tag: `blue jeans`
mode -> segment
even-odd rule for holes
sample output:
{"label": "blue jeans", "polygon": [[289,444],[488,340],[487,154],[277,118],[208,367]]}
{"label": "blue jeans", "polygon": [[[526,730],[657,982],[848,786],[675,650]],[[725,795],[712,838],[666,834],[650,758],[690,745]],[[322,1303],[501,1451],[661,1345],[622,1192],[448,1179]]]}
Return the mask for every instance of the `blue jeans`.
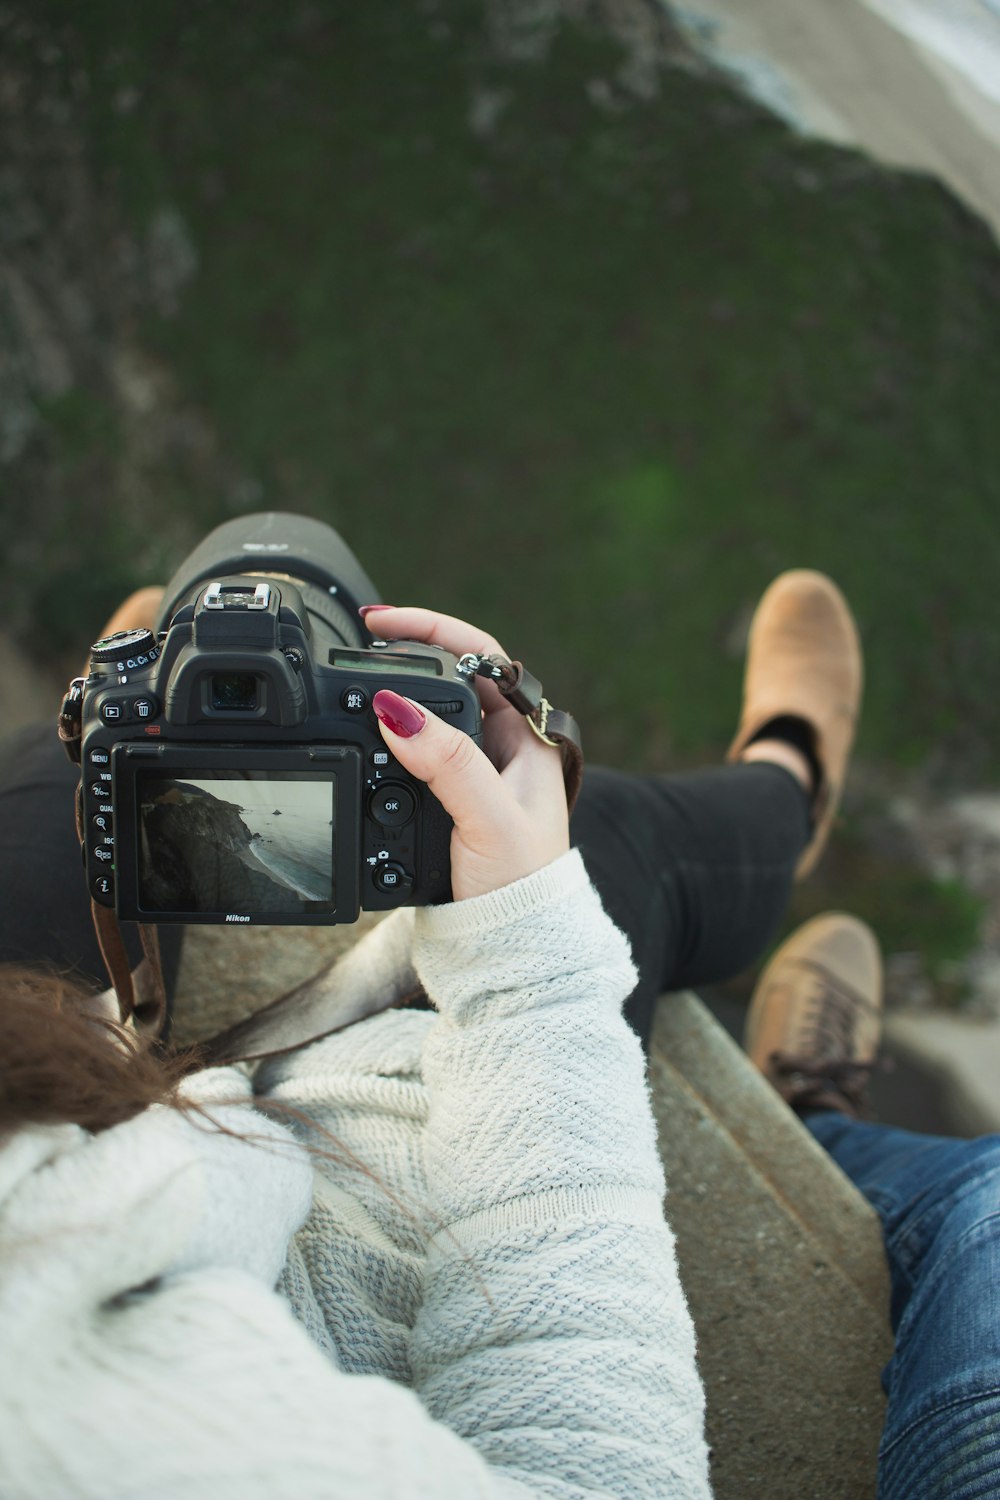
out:
{"label": "blue jeans", "polygon": [[879,1454],[878,1500],[983,1500],[1000,1495],[1000,1134],[969,1141],[925,1136],[890,1127],[860,1122],[832,1111],[806,1115],[804,1123],[880,1214],[891,1277],[890,1318],[896,1341],[894,1354],[882,1375],[889,1406]]}

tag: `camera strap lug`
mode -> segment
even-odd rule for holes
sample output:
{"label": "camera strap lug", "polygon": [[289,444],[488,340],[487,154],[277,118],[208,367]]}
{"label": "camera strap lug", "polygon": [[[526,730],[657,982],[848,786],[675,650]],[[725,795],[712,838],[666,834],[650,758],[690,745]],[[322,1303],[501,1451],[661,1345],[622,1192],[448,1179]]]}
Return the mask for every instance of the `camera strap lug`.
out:
{"label": "camera strap lug", "polygon": [[83,691],[86,680],[83,676],[73,679],[62,701],[57,721],[58,735],[71,762],[79,766],[81,758],[82,716]]}
{"label": "camera strap lug", "polygon": [[563,773],[569,811],[573,810],[582,783],[584,764],[581,732],[575,719],[567,712],[554,708],[544,696],[542,685],[519,661],[513,661],[497,654],[466,653],[457,661],[456,672],[470,683],[478,675],[494,682],[500,692],[525,718],[530,728],[545,743],[561,750],[563,762]]}

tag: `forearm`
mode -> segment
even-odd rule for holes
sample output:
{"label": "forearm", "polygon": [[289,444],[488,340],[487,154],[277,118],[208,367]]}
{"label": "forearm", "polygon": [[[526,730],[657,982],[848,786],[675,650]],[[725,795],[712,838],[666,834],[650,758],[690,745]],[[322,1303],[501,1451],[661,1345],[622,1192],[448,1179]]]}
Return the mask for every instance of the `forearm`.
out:
{"label": "forearm", "polygon": [[678,1280],[672,1237],[661,1215],[663,1184],[639,1043],[620,1017],[621,1006],[635,979],[624,940],[604,915],[576,856],[569,856],[513,887],[417,917],[415,963],[443,1018],[425,1045],[423,1067],[432,1102],[425,1140],[428,1185],[440,1226],[429,1247],[425,1295],[411,1350],[415,1384],[430,1411],[476,1445],[487,1459],[541,1494],[625,1493],[663,1497],[708,1494],[701,1390],[695,1367],[693,1332]]}

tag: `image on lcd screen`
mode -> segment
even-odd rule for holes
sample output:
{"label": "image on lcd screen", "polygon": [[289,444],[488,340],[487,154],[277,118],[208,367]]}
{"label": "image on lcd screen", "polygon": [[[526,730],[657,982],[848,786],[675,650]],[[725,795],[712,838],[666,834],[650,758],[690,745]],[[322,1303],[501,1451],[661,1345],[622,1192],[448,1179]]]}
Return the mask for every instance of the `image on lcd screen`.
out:
{"label": "image on lcd screen", "polygon": [[336,905],[333,860],[336,781],[317,777],[274,776],[264,772],[228,772],[217,774],[200,770],[188,776],[141,773],[137,778],[139,826],[139,905],[149,912],[241,912],[266,920],[266,916],[331,913]]}

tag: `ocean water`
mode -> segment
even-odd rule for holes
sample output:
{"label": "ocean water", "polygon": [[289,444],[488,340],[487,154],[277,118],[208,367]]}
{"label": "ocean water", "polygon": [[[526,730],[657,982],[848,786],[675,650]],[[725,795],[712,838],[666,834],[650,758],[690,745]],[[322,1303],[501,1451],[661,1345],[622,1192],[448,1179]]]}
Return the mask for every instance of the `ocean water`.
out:
{"label": "ocean water", "polygon": [[[668,10],[697,49],[714,62],[737,76],[748,93],[798,131],[842,142],[851,141],[849,80],[844,80],[838,98],[819,99],[761,46],[753,0],[662,0]],[[878,15],[931,60],[946,64],[958,77],[952,79],[953,92],[966,87],[972,95],[1000,105],[1000,0],[838,0],[845,27],[850,28],[851,12],[861,6]],[[785,0],[789,23],[801,35],[807,34],[809,13],[818,0]]]}
{"label": "ocean water", "polygon": [[1000,0],[862,0],[866,5],[889,23],[962,74],[975,89],[986,97],[1000,103]]}
{"label": "ocean water", "polygon": [[331,901],[333,892],[333,830],[328,816],[325,821],[312,813],[285,811],[279,818],[270,812],[244,810],[242,820],[255,837],[247,851],[247,863],[255,860],[274,880],[308,901]]}

